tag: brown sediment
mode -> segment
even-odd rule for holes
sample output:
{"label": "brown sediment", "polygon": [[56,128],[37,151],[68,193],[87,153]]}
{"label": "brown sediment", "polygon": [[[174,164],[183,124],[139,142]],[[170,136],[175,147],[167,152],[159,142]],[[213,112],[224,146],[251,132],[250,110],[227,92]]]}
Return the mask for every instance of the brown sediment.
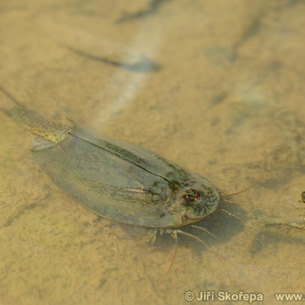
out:
{"label": "brown sediment", "polygon": [[[304,288],[304,231],[283,225],[263,226],[267,221],[276,219],[279,224],[290,224],[305,215],[301,194],[304,190],[304,95],[305,48],[304,39],[304,3],[298,0],[245,1],[241,0],[168,1],[147,18],[132,18],[131,22],[115,23],[119,18],[145,9],[152,1],[75,1],[29,0],[23,5],[20,1],[12,0],[1,3],[0,33],[1,45],[0,82],[18,96],[29,97],[26,107],[48,118],[71,117],[89,129],[143,146],[210,179],[215,186],[230,193],[248,187],[264,170],[267,181],[233,198],[244,209],[243,213],[230,203],[198,224],[211,232],[217,239],[202,230],[187,229],[208,243],[210,250],[187,237],[180,236],[177,256],[172,270],[161,286],[156,284],[168,266],[174,249],[174,240],[165,234],[153,245],[139,244],[131,238],[122,239],[122,229],[112,222],[100,218],[79,206],[60,191],[39,168],[28,149],[29,139],[12,121],[1,115],[0,142],[0,250],[0,304],[52,304],[79,305],[88,304],[139,305],[185,304],[184,292],[190,289],[198,296],[198,291],[264,292],[264,303],[274,305],[274,292],[302,292]],[[121,59],[127,50],[138,51],[163,67],[156,73],[146,73],[143,82],[131,83],[144,75],[133,70],[75,55],[62,48],[63,43],[107,58]],[[119,44],[124,50],[111,53],[98,43],[104,38]],[[129,102],[112,115],[106,112],[117,102],[123,104],[125,98]],[[224,267],[215,255],[215,251],[223,258]],[[149,52],[155,41],[158,50]],[[110,120],[103,127],[104,115]],[[278,116],[279,109],[285,110]]]}

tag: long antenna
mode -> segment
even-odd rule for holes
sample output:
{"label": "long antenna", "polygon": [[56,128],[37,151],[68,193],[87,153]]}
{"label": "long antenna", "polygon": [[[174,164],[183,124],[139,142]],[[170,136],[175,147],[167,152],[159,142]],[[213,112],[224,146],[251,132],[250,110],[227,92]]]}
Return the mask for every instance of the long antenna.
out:
{"label": "long antenna", "polygon": [[24,106],[16,99],[18,98],[16,98],[4,88],[0,85],[0,89],[5,96],[14,102],[17,106],[22,107]]}
{"label": "long antenna", "polygon": [[194,228],[199,229],[207,233],[213,237],[217,240],[219,239],[212,233],[208,230],[202,227],[195,225],[189,225],[189,226]]}
{"label": "long antenna", "polygon": [[171,235],[175,240],[175,247],[173,255],[173,257],[167,271],[163,277],[162,280],[165,280],[172,269],[177,253],[178,247],[178,236],[176,231],[171,231]]}

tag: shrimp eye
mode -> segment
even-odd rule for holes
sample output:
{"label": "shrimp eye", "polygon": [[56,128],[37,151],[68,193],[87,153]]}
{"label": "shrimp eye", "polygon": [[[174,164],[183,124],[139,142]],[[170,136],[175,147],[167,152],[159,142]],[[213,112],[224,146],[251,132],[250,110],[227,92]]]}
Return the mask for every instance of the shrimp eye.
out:
{"label": "shrimp eye", "polygon": [[185,195],[183,195],[183,198],[185,202],[190,203],[197,201],[200,196],[200,193],[192,189],[190,189],[185,191]]}
{"label": "shrimp eye", "polygon": [[184,195],[183,197],[184,201],[189,202],[193,202],[197,199],[196,198],[190,195]]}

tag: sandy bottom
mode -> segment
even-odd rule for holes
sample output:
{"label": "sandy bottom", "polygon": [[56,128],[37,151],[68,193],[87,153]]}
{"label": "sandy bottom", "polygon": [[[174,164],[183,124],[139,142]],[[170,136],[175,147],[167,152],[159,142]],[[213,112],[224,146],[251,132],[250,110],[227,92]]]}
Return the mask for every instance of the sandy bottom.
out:
{"label": "sandy bottom", "polygon": [[[285,0],[255,1],[234,0],[178,1],[113,1],[13,0],[0,3],[0,84],[12,93],[30,109],[52,120],[64,122],[68,119],[96,132],[144,146],[171,160],[204,176],[225,193],[237,192],[256,182],[254,187],[230,199],[235,203],[224,202],[221,209],[199,224],[216,237],[197,228],[182,229],[202,239],[204,243],[180,234],[177,254],[172,270],[164,277],[173,257],[175,242],[168,233],[158,238],[154,245],[143,242],[146,230],[121,225],[98,217],[81,206],[55,186],[35,161],[31,153],[31,135],[4,114],[0,114],[0,305],[62,304],[67,305],[94,304],[187,304],[185,297],[194,303],[209,299],[211,304],[234,304],[237,298],[249,303],[249,297],[265,300],[259,304],[277,304],[274,293],[304,293],[305,203],[300,199],[305,187],[305,110],[304,101],[305,7],[302,1]],[[0,93],[1,108],[10,107],[10,102]]]}

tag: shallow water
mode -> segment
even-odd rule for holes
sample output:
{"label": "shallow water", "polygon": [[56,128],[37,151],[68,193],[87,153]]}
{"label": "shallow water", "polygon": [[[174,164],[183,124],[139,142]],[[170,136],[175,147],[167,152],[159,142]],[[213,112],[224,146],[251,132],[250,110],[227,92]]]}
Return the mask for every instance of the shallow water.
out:
{"label": "shallow water", "polygon": [[[146,147],[173,161],[206,177],[225,193],[233,193],[259,181],[254,187],[231,199],[237,204],[224,203],[224,207],[230,214],[219,211],[199,224],[214,234],[216,238],[198,229],[185,230],[205,240],[206,246],[180,235],[177,255],[171,273],[163,280],[174,253],[174,240],[166,233],[152,245],[142,242],[143,230],[126,227],[98,217],[75,202],[55,186],[35,162],[30,152],[32,135],[1,113],[0,144],[0,199],[0,304],[185,304],[184,293],[191,290],[200,298],[200,292],[221,291],[263,293],[264,304],[277,304],[273,293],[284,292],[293,293],[303,292],[304,246],[304,206],[300,194],[305,190],[304,55],[305,7],[302,1],[180,1],[133,1],[132,6],[124,1],[26,1],[13,0],[8,3],[0,2],[0,84],[12,93],[30,109],[53,120],[65,122],[67,118],[97,132]],[[0,107],[8,107],[9,101],[1,94]]]}

